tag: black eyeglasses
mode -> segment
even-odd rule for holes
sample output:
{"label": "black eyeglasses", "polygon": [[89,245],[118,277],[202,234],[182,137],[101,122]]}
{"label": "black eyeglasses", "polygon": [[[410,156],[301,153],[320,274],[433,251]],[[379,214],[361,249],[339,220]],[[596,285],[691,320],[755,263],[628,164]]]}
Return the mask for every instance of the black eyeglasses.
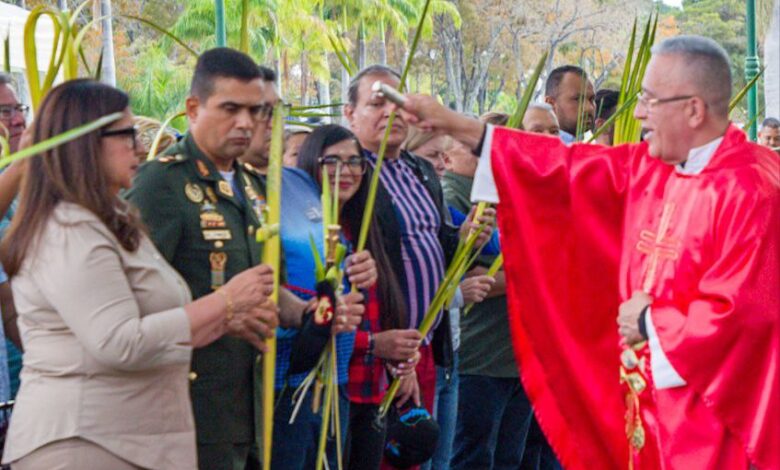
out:
{"label": "black eyeglasses", "polygon": [[133,150],[137,150],[137,137],[138,131],[135,126],[125,128],[101,130],[100,135],[102,137],[120,137],[125,136],[131,138],[131,147]]}
{"label": "black eyeglasses", "polygon": [[18,113],[25,117],[26,117],[29,111],[30,107],[26,105],[20,104],[15,105],[0,105],[0,119],[9,120],[13,118],[16,113]]}
{"label": "black eyeglasses", "polygon": [[346,159],[343,159],[336,155],[327,155],[320,158],[319,161],[320,165],[328,169],[329,173],[334,173],[339,169],[339,165],[346,167],[355,175],[363,175],[366,171],[368,162],[366,158],[362,156],[356,155],[351,156]]}

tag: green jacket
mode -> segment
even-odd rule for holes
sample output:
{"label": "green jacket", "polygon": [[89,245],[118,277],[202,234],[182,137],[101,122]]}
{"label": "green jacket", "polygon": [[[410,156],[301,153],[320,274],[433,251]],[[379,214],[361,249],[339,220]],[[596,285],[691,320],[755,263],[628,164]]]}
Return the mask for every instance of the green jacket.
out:
{"label": "green jacket", "polygon": [[[235,183],[232,187],[223,178],[214,165],[197,147],[189,132],[181,141],[167,150],[164,155],[141,166],[127,197],[139,210],[153,241],[160,252],[188,283],[194,298],[202,297],[228,281],[231,277],[260,262],[262,246],[255,241],[255,232],[260,224],[258,212],[264,204],[265,187],[263,178],[251,168],[235,164]],[[198,444],[232,443],[254,443],[257,438],[254,417],[259,405],[260,383],[253,380],[253,369],[259,354],[249,343],[233,337],[224,337],[209,345],[195,350],[192,357],[191,391]]]}
{"label": "green jacket", "polygon": [[[501,378],[517,378],[518,374],[509,331],[507,302],[505,294],[487,299],[475,305],[468,315],[461,316],[461,339],[459,353],[459,373],[469,375],[477,375]],[[447,204],[467,215],[471,206],[470,195],[473,183],[472,178],[450,172],[446,172],[442,179],[444,197]],[[478,263],[488,267],[495,257],[483,255],[479,257]]]}

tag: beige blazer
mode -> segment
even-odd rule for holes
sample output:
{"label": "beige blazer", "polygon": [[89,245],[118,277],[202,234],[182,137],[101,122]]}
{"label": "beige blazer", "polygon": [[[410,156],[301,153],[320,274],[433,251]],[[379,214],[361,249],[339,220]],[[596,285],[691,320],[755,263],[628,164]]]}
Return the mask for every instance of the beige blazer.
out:
{"label": "beige blazer", "polygon": [[73,437],[89,440],[133,464],[150,469],[193,469],[197,467],[194,425],[188,388],[188,376],[191,353],[189,321],[182,307],[192,299],[186,283],[164,260],[145,235],[139,249],[133,253],[124,250],[108,229],[90,212],[75,204],[60,202],[24,262],[21,270],[11,281],[19,318],[18,322],[25,350],[19,391],[5,447],[4,462],[11,462],[50,442]]}

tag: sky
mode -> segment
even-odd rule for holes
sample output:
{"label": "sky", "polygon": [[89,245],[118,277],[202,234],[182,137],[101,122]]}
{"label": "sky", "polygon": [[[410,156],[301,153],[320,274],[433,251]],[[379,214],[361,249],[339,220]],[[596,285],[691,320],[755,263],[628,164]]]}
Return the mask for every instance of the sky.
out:
{"label": "sky", "polygon": [[681,7],[682,3],[682,0],[662,0],[664,4],[671,6],[680,7]]}

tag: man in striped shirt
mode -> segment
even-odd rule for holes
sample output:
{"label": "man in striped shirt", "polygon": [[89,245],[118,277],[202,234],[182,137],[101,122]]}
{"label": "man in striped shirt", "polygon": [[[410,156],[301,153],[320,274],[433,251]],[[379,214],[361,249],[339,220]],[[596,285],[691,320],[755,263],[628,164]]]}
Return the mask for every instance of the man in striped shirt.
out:
{"label": "man in striped shirt", "polygon": [[[401,117],[397,116],[390,131],[376,199],[375,214],[379,223],[387,252],[406,298],[408,328],[418,328],[443,278],[445,269],[457,246],[459,232],[449,221],[449,214],[443,203],[442,189],[431,163],[400,149],[407,134],[408,127]],[[349,103],[344,106],[344,114],[373,167],[388,124],[392,104],[382,96],[371,91],[375,81],[381,81],[395,88],[399,87],[400,77],[396,72],[386,66],[374,65],[360,71],[349,85]],[[403,380],[397,405],[402,405],[411,398],[419,405],[423,401],[428,411],[432,410],[436,382],[431,336],[422,340],[416,373]],[[436,334],[448,334],[449,326],[437,330]],[[473,225],[464,223],[463,232],[467,232]],[[444,346],[440,352],[446,356],[448,347]],[[448,320],[440,315],[438,322]]]}

